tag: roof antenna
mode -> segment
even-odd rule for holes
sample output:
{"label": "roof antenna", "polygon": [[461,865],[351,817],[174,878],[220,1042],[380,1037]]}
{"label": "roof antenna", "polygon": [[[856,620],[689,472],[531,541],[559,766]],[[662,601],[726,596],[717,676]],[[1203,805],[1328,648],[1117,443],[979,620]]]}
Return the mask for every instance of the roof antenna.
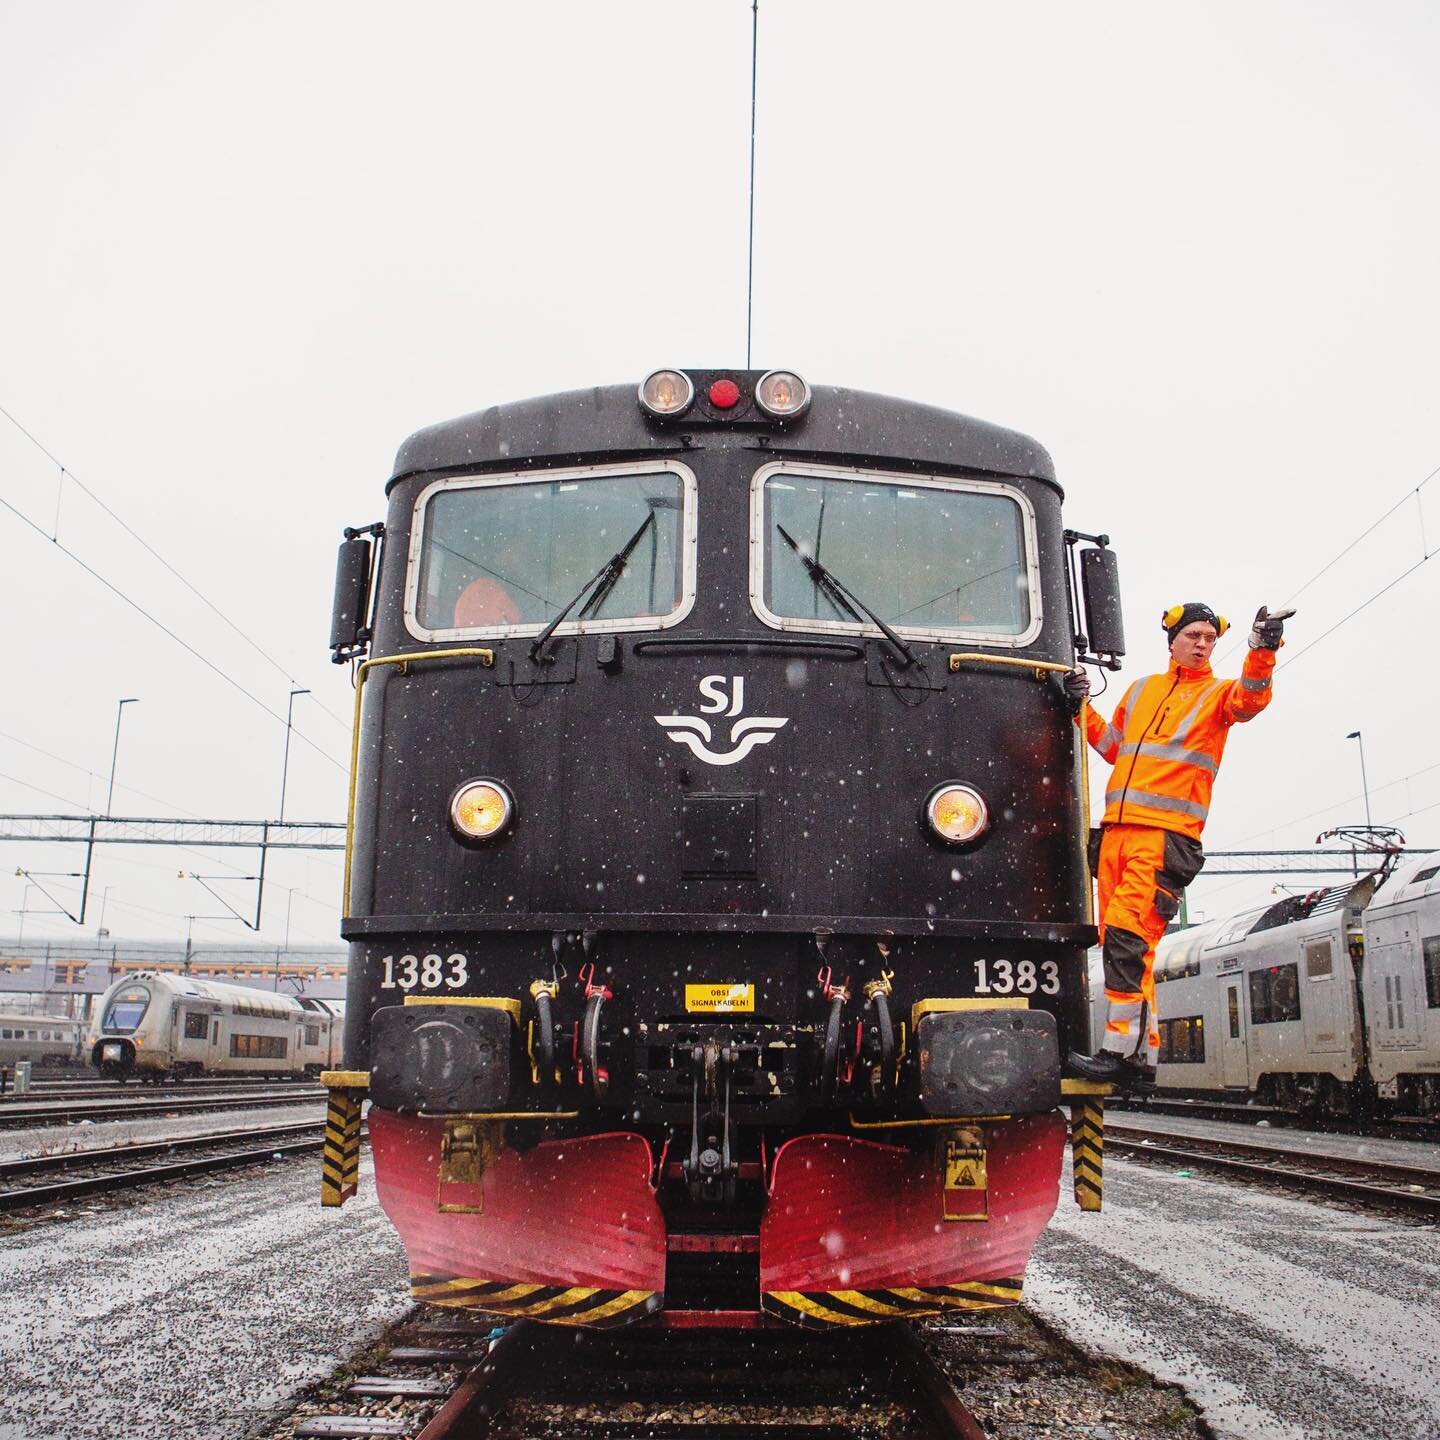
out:
{"label": "roof antenna", "polygon": [[746,369],[751,368],[751,349],[753,301],[754,209],[755,187],[755,147],[756,101],[758,58],[758,0],[752,0],[752,89],[750,153],[749,216],[748,243]]}

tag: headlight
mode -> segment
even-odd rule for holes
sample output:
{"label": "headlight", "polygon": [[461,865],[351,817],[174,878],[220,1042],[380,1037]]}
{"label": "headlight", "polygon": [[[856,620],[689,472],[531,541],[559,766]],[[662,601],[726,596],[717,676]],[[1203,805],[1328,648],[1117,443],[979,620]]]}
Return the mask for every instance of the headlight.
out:
{"label": "headlight", "polygon": [[925,816],[933,831],[948,843],[961,844],[975,840],[987,830],[989,821],[988,807],[978,792],[969,786],[960,784],[945,784],[933,791],[925,803]]}
{"label": "headlight", "polygon": [[662,369],[651,373],[642,383],[639,389],[639,399],[644,409],[657,416],[672,418],[683,414],[690,406],[694,398],[694,387],[689,377],[679,370]]}
{"label": "headlight", "polygon": [[484,840],[495,838],[509,826],[514,814],[514,800],[507,788],[495,779],[476,779],[467,782],[457,790],[450,803],[450,817],[452,825],[458,834],[467,839]]}
{"label": "headlight", "polygon": [[804,413],[809,407],[811,395],[808,385],[797,373],[781,370],[773,370],[764,374],[756,387],[756,402],[763,412],[775,419],[793,419]]}

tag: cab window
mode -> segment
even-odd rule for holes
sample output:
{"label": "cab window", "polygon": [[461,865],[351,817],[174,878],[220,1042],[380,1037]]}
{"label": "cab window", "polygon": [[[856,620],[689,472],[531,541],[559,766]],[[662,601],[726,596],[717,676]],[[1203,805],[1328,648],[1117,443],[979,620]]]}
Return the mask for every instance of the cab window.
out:
{"label": "cab window", "polygon": [[105,1015],[102,1028],[106,1031],[129,1033],[135,1031],[139,1026],[150,1003],[150,993],[145,986],[135,985],[123,989],[113,997]]}
{"label": "cab window", "polygon": [[806,561],[817,561],[842,586],[901,635],[946,640],[966,636],[990,643],[1022,644],[1038,634],[1040,617],[1033,511],[1018,489],[984,482],[875,473],[786,462],[764,467],[756,474],[752,499],[752,596],[759,617],[778,628],[873,634],[877,627],[816,576]]}
{"label": "cab window", "polygon": [[555,633],[658,628],[681,620],[694,600],[695,480],[687,467],[666,463],[545,473],[541,476],[459,477],[426,487],[416,504],[406,602],[407,626],[421,639],[538,634],[620,551],[629,552],[611,584],[590,586]]}

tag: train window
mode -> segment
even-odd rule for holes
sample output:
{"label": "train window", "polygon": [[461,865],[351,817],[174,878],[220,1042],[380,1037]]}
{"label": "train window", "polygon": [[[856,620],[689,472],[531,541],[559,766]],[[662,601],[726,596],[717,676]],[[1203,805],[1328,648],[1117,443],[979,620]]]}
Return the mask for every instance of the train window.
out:
{"label": "train window", "polygon": [[1440,935],[1422,938],[1427,1008],[1440,1008]]}
{"label": "train window", "polygon": [[1200,961],[1199,946],[1197,942],[1190,940],[1177,942],[1164,948],[1155,965],[1154,976],[1156,983],[1200,975]]}
{"label": "train window", "polygon": [[284,1059],[288,1052],[288,1041],[285,1037],[248,1034],[233,1034],[231,1038],[230,1054],[232,1058]]}
{"label": "train window", "polygon": [[682,620],[693,602],[695,582],[695,478],[688,468],[669,461],[497,477],[457,477],[427,486],[416,502],[406,596],[406,622],[412,633],[423,639],[536,634],[617,554],[635,542],[620,576],[596,601],[591,590],[556,633],[659,628]]}
{"label": "train window", "polygon": [[1026,644],[1038,631],[1041,617],[1033,512],[1026,497],[1009,486],[787,463],[762,466],[753,481],[751,593],[755,610],[766,623],[781,629],[873,634],[873,622],[858,620],[817,586],[801,557],[817,559],[835,578],[902,635],[939,641],[968,636],[991,643]]}
{"label": "train window", "polygon": [[1240,1034],[1239,999],[1238,988],[1232,986],[1227,989],[1228,1024],[1230,1039],[1238,1038]]}
{"label": "train window", "polygon": [[320,1042],[320,1027],[317,1025],[307,1025],[304,1028],[304,1044],[311,1046],[317,1046]]}
{"label": "train window", "polygon": [[1164,1020],[1159,1023],[1160,1038],[1159,1063],[1200,1063],[1204,1061],[1204,1021],[1202,1015]]}
{"label": "train window", "polygon": [[1440,865],[1426,867],[1418,871],[1411,879],[1409,883],[1415,884],[1427,881],[1436,877],[1440,872]]}
{"label": "train window", "polygon": [[1254,1024],[1273,1023],[1297,1020],[1301,1017],[1298,981],[1298,965],[1287,964],[1254,971],[1249,975],[1251,1018]]}
{"label": "train window", "polygon": [[205,1040],[208,1022],[205,1013],[187,1011],[185,1015],[184,1030],[184,1038]]}
{"label": "train window", "polygon": [[116,993],[112,999],[103,1020],[102,1029],[109,1032],[131,1033],[139,1027],[150,1001],[150,992],[145,985],[131,985]]}
{"label": "train window", "polygon": [[1306,970],[1307,978],[1313,980],[1331,977],[1333,972],[1332,949],[1331,942],[1327,939],[1310,942],[1305,948]]}

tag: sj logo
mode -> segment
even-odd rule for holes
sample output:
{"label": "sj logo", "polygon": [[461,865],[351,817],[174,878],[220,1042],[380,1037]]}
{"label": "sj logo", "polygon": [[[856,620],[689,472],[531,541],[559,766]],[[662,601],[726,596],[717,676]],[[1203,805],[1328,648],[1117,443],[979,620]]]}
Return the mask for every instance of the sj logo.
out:
{"label": "sj logo", "polygon": [[[698,687],[704,702],[699,707],[700,715],[671,714],[654,717],[672,741],[685,746],[702,762],[718,766],[733,765],[744,759],[756,746],[769,742],[788,722],[788,718],[757,716],[740,719],[744,704],[744,676],[729,677],[729,690],[726,686],[727,676],[715,675],[702,678]],[[715,737],[706,714],[734,720],[729,729],[730,750],[722,752],[710,748]]]}

